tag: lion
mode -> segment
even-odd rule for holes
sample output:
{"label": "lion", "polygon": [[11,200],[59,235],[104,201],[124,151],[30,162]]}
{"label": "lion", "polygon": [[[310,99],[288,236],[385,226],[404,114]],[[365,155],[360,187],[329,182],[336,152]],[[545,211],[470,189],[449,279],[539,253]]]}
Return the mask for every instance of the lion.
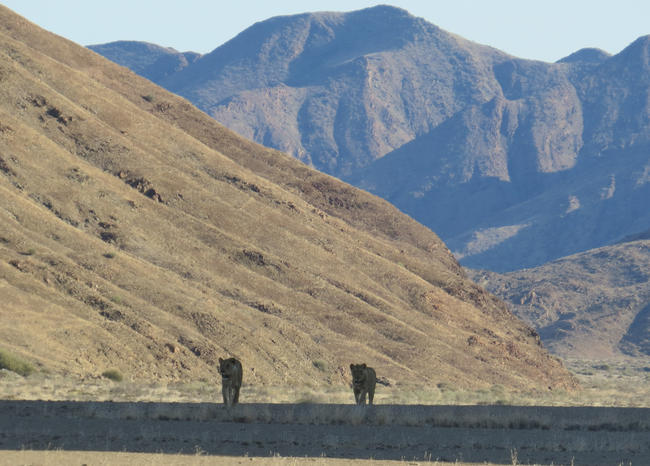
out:
{"label": "lion", "polygon": [[368,396],[368,402],[372,406],[377,379],[375,370],[364,363],[362,364],[351,364],[350,367],[352,375],[352,385],[356,403],[358,405],[366,405],[366,393]]}
{"label": "lion", "polygon": [[219,358],[219,371],[222,377],[222,387],[223,401],[226,406],[231,406],[238,403],[239,399],[239,394],[242,383],[242,366],[239,360],[233,357],[226,359]]}

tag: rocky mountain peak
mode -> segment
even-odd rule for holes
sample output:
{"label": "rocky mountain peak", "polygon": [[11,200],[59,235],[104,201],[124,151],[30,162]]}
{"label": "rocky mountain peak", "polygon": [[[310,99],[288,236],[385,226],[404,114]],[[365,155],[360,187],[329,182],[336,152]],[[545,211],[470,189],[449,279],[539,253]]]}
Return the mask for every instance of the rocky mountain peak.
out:
{"label": "rocky mountain peak", "polygon": [[607,52],[597,48],[583,48],[559,60],[558,59],[558,63],[589,63],[594,64],[601,63],[611,57],[611,54],[607,53]]}

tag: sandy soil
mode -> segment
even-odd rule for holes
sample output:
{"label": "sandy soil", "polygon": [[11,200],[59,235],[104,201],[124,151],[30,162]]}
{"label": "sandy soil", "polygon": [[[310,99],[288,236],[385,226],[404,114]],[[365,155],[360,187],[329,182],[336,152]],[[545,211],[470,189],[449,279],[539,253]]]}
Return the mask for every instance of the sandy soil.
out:
{"label": "sandy soil", "polygon": [[[350,464],[357,466],[395,466],[442,465],[451,463],[425,460],[421,461],[405,460],[395,461],[338,459],[334,458],[258,457],[206,456],[201,455],[161,454],[114,452],[47,451],[14,451],[0,450],[0,466],[29,465],[68,466],[76,464],[99,465],[131,465],[190,466],[238,465],[261,466],[288,466],[297,465],[320,466],[342,466]],[[477,463],[454,462],[454,466],[477,466]],[[479,463],[483,466],[490,466],[485,463]]]}

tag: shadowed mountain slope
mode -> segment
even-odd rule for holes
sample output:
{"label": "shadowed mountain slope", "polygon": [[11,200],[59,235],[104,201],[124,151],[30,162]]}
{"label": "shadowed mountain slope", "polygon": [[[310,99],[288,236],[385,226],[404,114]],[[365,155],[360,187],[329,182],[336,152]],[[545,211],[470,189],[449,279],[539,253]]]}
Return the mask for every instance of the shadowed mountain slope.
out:
{"label": "shadowed mountain slope", "polygon": [[587,358],[592,359],[626,356],[650,356],[650,241],[646,232],[623,243],[592,250],[557,260],[539,267],[503,274],[480,271],[470,272],[476,281],[508,302],[514,313],[537,328],[544,343],[554,353],[563,357]]}
{"label": "shadowed mountain slope", "polygon": [[614,57],[596,49],[583,49],[554,64],[516,58],[449,33],[398,8],[379,6],[349,13],[313,13],[272,18],[256,24],[183,69],[156,82],[186,98],[230,128],[251,139],[289,153],[319,169],[379,195],[441,235],[465,266],[505,271],[538,265],[553,259],[615,242],[630,234],[650,228],[648,149],[650,145],[650,77],[648,47],[650,36],[642,37]]}
{"label": "shadowed mountain slope", "polygon": [[349,177],[349,181],[387,199],[407,213],[438,232],[464,266],[504,271],[539,265],[553,259],[616,242],[633,233],[650,227],[650,210],[647,205],[650,194],[648,149],[650,145],[650,110],[647,97],[650,92],[647,37],[640,38],[620,53],[610,57],[592,50],[582,50],[555,65],[512,58],[494,65],[492,72],[500,87],[493,97],[480,105],[470,104],[444,122]]}
{"label": "shadowed mountain slope", "polygon": [[287,155],[245,140],[180,98],[88,50],[44,31],[0,6],[0,311],[2,348],[55,372],[95,376],[116,366],[130,379],[183,380],[215,378],[217,357],[234,354],[245,363],[244,383],[282,384],[297,381],[302,384],[342,383],[348,379],[348,363],[361,359],[377,368],[379,376],[410,383],[448,382],[462,386],[573,387],[574,381],[560,363],[543,349],[535,332],[507,311],[504,304],[471,282],[439,238],[386,202],[310,168]]}

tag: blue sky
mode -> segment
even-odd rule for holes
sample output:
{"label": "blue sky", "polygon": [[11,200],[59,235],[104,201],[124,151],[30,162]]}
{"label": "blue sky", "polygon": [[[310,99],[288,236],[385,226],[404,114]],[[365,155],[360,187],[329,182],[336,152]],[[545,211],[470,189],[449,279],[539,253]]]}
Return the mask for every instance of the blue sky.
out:
{"label": "blue sky", "polygon": [[391,1],[337,0],[179,0],[0,0],[6,6],[42,27],[83,45],[87,45],[120,40],[142,40],[184,51],[209,52],[254,23],[273,16],[300,13],[307,11],[348,11],[381,4],[389,4],[403,8],[415,15],[422,17],[448,31],[480,43],[493,46],[518,57],[548,61],[555,61],[583,47],[598,47],[610,53],[617,53],[640,36],[650,34],[650,3],[646,0],[547,0],[543,1],[515,0],[398,0]]}

